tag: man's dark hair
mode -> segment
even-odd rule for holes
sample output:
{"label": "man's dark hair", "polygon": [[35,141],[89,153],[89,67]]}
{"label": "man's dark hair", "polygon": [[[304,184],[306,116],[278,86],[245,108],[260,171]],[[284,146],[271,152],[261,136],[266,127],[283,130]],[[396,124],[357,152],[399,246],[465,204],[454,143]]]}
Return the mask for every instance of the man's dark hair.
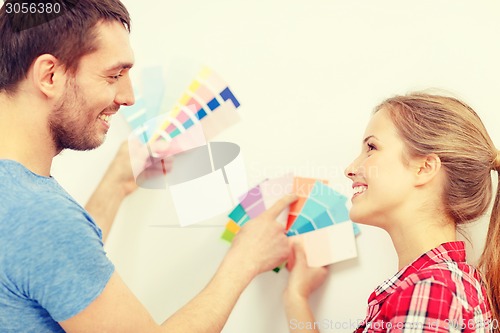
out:
{"label": "man's dark hair", "polygon": [[[37,13],[13,13],[12,8],[13,4],[20,2],[15,0],[6,0],[0,11],[0,92],[14,94],[17,90],[20,81],[26,78],[29,69],[35,59],[42,54],[50,54],[54,56],[65,66],[66,70],[74,73],[78,67],[81,57],[97,50],[96,25],[100,22],[120,22],[130,33],[130,16],[124,5],[118,0],[60,0],[50,1],[54,6],[57,2],[60,6],[59,15],[36,12]],[[43,1],[32,1],[37,4]]]}

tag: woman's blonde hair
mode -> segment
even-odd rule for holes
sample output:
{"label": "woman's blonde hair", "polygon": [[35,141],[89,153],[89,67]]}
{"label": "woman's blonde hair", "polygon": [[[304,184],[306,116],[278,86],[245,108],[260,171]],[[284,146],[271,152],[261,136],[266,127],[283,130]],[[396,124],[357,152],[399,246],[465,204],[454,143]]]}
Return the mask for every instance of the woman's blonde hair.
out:
{"label": "woman's blonde hair", "polygon": [[[375,113],[382,109],[387,110],[399,134],[405,143],[405,158],[421,157],[435,153],[440,159],[446,174],[446,181],[442,199],[447,214],[456,222],[457,226],[477,219],[487,211],[492,199],[492,191],[491,170],[500,170],[500,155],[479,117],[472,108],[455,98],[423,93],[414,93],[403,96],[396,96],[385,101],[375,109]],[[492,212],[485,248],[479,264],[485,278],[494,320],[500,320],[500,184],[499,184]]]}

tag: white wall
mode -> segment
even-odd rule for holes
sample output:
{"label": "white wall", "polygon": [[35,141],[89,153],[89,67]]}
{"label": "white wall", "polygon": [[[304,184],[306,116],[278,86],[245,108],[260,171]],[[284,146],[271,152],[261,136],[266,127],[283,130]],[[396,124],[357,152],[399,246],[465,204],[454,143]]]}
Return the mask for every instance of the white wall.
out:
{"label": "white wall", "polygon": [[[343,175],[343,170],[358,153],[365,125],[374,106],[393,94],[428,88],[446,89],[472,105],[481,116],[495,142],[500,147],[499,113],[500,71],[500,3],[496,1],[430,0],[408,1],[286,0],[187,0],[179,1],[123,0],[133,17],[132,38],[138,68],[161,63],[170,79],[169,96],[177,98],[191,78],[189,70],[207,63],[228,81],[241,102],[243,120],[220,136],[220,140],[233,142],[241,146],[251,183],[291,170],[302,176],[325,177],[340,191],[350,197],[349,182]],[[124,201],[106,248],[117,269],[129,286],[158,321],[162,321],[195,295],[210,279],[227,248],[219,238],[225,220],[219,217],[200,227],[179,228],[168,191],[140,189]],[[332,266],[329,280],[312,299],[317,320],[327,319],[345,325],[364,318],[367,298],[378,284],[397,271],[396,257],[389,238],[380,230],[363,226],[358,242],[359,259]],[[281,302],[281,294],[287,280],[287,272],[264,274],[256,279],[242,296],[223,332],[288,332]],[[65,152],[55,160],[53,174],[82,204],[86,201],[120,143],[129,134],[125,121],[116,117],[105,145],[92,152]],[[475,247],[470,256],[473,261],[480,252],[487,223],[484,218],[470,230]],[[324,330],[328,332],[352,332],[353,328]]]}

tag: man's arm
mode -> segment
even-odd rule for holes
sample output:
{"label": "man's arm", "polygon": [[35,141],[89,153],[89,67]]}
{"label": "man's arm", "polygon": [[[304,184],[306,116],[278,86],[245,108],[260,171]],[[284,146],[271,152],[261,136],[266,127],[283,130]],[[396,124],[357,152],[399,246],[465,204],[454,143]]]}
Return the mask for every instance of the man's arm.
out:
{"label": "man's arm", "polygon": [[114,273],[104,290],[85,310],[60,324],[66,332],[73,333],[87,332],[154,333],[166,332],[171,333],[180,332],[214,333],[221,331],[240,295],[256,275],[270,270],[284,262],[290,253],[290,246],[283,227],[275,220],[281,211],[297,198],[289,195],[280,200],[272,207],[258,217],[246,223],[234,239],[230,249],[222,262],[213,278],[203,290],[191,301],[168,319],[161,325],[157,325],[144,307],[126,286],[117,273]]}
{"label": "man's arm", "polygon": [[85,206],[85,208],[94,219],[102,231],[103,241],[105,241],[108,235],[119,208],[124,198],[138,187],[135,183],[131,169],[127,143],[123,143],[120,147],[114,159],[108,168],[103,178]]}
{"label": "man's arm", "polygon": [[[138,188],[132,170],[129,149],[129,143],[124,142],[117,151],[116,155],[99,184],[87,203],[85,208],[96,222],[102,231],[103,240],[105,242],[112,226],[119,208],[124,198]],[[172,159],[166,158],[163,166],[166,170],[158,169],[161,165],[157,164],[153,165],[148,168],[149,174],[152,177],[159,175],[162,171],[166,172],[170,171],[172,164]],[[144,163],[149,156],[134,156],[134,158],[144,160]],[[168,150],[164,147],[160,147],[159,150]]]}

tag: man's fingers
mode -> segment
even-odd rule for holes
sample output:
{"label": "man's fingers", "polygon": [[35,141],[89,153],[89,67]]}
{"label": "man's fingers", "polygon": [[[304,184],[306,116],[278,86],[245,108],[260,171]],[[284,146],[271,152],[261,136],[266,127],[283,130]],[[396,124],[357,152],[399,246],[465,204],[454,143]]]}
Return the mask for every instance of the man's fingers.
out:
{"label": "man's fingers", "polygon": [[171,145],[165,141],[159,140],[154,142],[150,145],[152,152],[152,154],[154,158],[164,158],[171,150]]}
{"label": "man's fingers", "polygon": [[268,209],[267,213],[272,219],[276,219],[283,210],[298,199],[298,196],[294,194],[290,194],[283,197],[275,203],[272,207]]}

